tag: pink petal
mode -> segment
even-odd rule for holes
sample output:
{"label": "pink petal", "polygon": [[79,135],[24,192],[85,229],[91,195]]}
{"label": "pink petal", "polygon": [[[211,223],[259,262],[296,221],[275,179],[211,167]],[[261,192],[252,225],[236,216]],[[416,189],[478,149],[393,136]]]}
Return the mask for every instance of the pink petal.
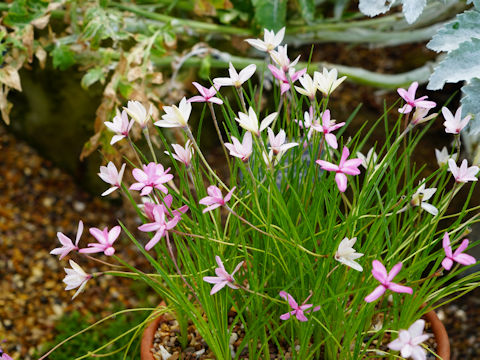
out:
{"label": "pink petal", "polygon": [[188,102],[204,102],[208,101],[203,97],[201,96],[194,96],[190,98],[189,97]]}
{"label": "pink petal", "polygon": [[387,279],[387,275],[388,277],[387,271],[385,267],[381,262],[377,260],[373,260],[372,265],[373,266],[372,273],[375,279],[382,283],[384,283]]}
{"label": "pink petal", "polygon": [[417,90],[418,86],[418,81],[417,83],[416,81],[412,83],[408,90],[408,95],[409,99],[415,99],[415,94]]}
{"label": "pink petal", "polygon": [[107,240],[104,235],[104,232],[97,228],[90,228],[89,230],[90,234],[96,238],[98,242],[102,244],[106,244],[107,242]]}
{"label": "pink petal", "polygon": [[340,192],[345,192],[347,185],[347,178],[345,174],[341,173],[336,173],[335,178],[335,180],[337,184],[337,186]]}
{"label": "pink petal", "polygon": [[325,137],[326,142],[334,149],[337,149],[338,147],[337,139],[335,135],[331,134],[326,134]]}
{"label": "pink petal", "polygon": [[224,282],[224,279],[219,277],[203,277],[203,280],[208,283],[216,284],[219,283]]}
{"label": "pink petal", "polygon": [[383,285],[379,285],[374,291],[367,296],[366,296],[364,300],[369,303],[374,301],[376,300],[385,293],[386,289]]}
{"label": "pink petal", "polygon": [[453,258],[454,257],[460,254],[468,247],[469,241],[468,239],[464,239],[461,244],[456,250],[453,254]]}
{"label": "pink petal", "polygon": [[288,312],[284,314],[283,313],[280,317],[281,320],[287,320],[289,319],[291,315],[295,315],[295,311],[291,311],[293,312]]}
{"label": "pink petal", "polygon": [[304,315],[303,311],[299,310],[296,311],[296,316],[298,320],[304,322],[308,321],[308,318]]}
{"label": "pink petal", "polygon": [[[448,233],[447,232],[444,234],[443,241],[443,246],[445,253],[447,257],[452,257],[452,250],[450,245],[450,241]],[[449,270],[448,268],[447,270]]]}
{"label": "pink petal", "polygon": [[338,171],[339,169],[338,165],[322,160],[316,160],[316,163],[321,166],[322,169],[328,171]]}
{"label": "pink petal", "polygon": [[223,288],[223,287],[228,283],[224,281],[220,283],[218,283],[215,285],[214,286],[211,290],[210,295],[213,295],[214,294]]}
{"label": "pink petal", "polygon": [[117,239],[121,231],[121,227],[120,226],[116,226],[112,228],[108,234],[108,242],[109,244],[113,244]]}
{"label": "pink petal", "polygon": [[476,263],[476,259],[472,256],[467,254],[460,254],[453,257],[453,259],[457,262],[463,265],[467,265],[466,266],[475,264]]}
{"label": "pink petal", "polygon": [[286,300],[293,309],[297,309],[298,307],[298,305],[294,298],[288,293],[287,293],[284,291],[280,291],[279,295]]}
{"label": "pink petal", "polygon": [[137,168],[136,168],[132,170],[132,174],[137,181],[143,183],[147,182],[148,178],[147,174],[143,171]]}
{"label": "pink petal", "polygon": [[389,281],[393,280],[394,277],[399,273],[402,268],[403,264],[400,262],[395,265],[394,266],[389,273],[387,277],[387,281]]}
{"label": "pink petal", "polygon": [[413,293],[413,289],[409,287],[401,285],[394,283],[390,283],[388,287],[391,291],[393,291],[397,293],[406,293],[411,294]]}
{"label": "pink petal", "polygon": [[451,268],[453,264],[453,260],[451,258],[447,257],[444,259],[443,259],[442,263],[441,263],[445,270],[449,271]]}

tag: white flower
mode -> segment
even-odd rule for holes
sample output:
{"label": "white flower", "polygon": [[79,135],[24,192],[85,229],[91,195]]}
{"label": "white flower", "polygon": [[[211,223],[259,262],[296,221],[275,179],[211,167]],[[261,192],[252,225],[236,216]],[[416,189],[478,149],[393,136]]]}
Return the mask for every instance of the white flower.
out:
{"label": "white flower", "polygon": [[98,175],[103,181],[113,186],[104,192],[100,196],[105,196],[111,193],[117,189],[121,187],[121,184],[126,164],[124,163],[119,172],[113,162],[110,161],[106,166],[101,166]]}
{"label": "white flower", "polygon": [[192,145],[190,140],[188,140],[185,145],[185,147],[180,146],[182,145],[176,144],[172,144],[173,150],[174,148],[175,153],[171,153],[165,150],[165,154],[170,155],[176,160],[185,164],[186,167],[189,167],[191,165],[191,161],[193,153],[193,150]]}
{"label": "white flower", "polygon": [[252,133],[247,131],[244,136],[242,143],[234,136],[231,137],[233,144],[229,143],[225,143],[225,147],[230,151],[230,155],[240,158],[243,161],[247,161],[250,156],[251,156],[252,152]]}
{"label": "white flower", "polygon": [[300,93],[310,98],[308,99],[314,99],[316,94],[317,88],[318,86],[316,82],[309,74],[305,74],[305,75],[299,78],[299,80],[303,88],[301,87],[295,86],[295,89]]}
{"label": "white flower", "polygon": [[330,94],[347,78],[344,76],[337,80],[338,73],[335,68],[330,71],[323,67],[323,73],[318,72],[314,72],[314,79],[318,86],[318,90],[322,92],[326,97]]}
{"label": "white flower", "polygon": [[421,185],[413,195],[411,202],[410,202],[412,206],[420,206],[426,211],[435,216],[438,214],[438,209],[434,206],[426,202],[435,194],[437,188],[425,188],[425,182],[424,184],[425,179],[421,180]]}
{"label": "white flower", "polygon": [[415,322],[410,326],[408,330],[400,330],[397,339],[389,343],[388,347],[392,350],[401,352],[401,356],[405,358],[411,358],[415,360],[426,360],[426,352],[420,344],[425,341],[429,338],[429,334],[423,334],[423,330],[425,325],[425,321],[421,319]]}
{"label": "white flower", "polygon": [[155,122],[155,125],[159,127],[171,128],[176,127],[187,127],[189,118],[192,108],[191,102],[187,102],[187,98],[183,97],[178,107],[174,105],[170,106],[164,106],[163,109],[166,114],[162,116],[162,120]]}
{"label": "white flower", "polygon": [[366,156],[361,153],[362,152],[357,152],[357,158],[361,159],[362,161],[361,165],[367,170],[371,169],[374,166],[375,171],[379,166],[379,164],[376,164],[378,155],[374,152],[374,148],[372,148],[368,151]]}
{"label": "white flower", "polygon": [[261,123],[259,128],[258,119],[256,113],[251,106],[249,109],[248,115],[241,112],[239,112],[239,118],[235,118],[241,127],[255,135],[259,136],[261,131],[262,131],[266,128],[273,122],[277,115],[277,112],[271,114],[264,118]]}
{"label": "white flower", "polygon": [[454,153],[451,157],[446,147],[444,146],[440,152],[438,149],[435,149],[435,153],[438,165],[441,167],[447,164],[449,159],[453,159],[456,162],[458,158],[458,153]]}
{"label": "white flower", "polygon": [[240,88],[242,84],[248,80],[254,74],[256,70],[256,64],[251,64],[246,67],[238,73],[233,66],[231,62],[229,64],[229,73],[230,77],[226,78],[227,77],[221,78],[216,78],[212,81],[215,85],[226,86],[235,86],[236,88]]}
{"label": "white flower", "polygon": [[285,32],[285,27],[283,27],[276,35],[273,30],[271,31],[264,28],[264,40],[256,39],[250,39],[244,40],[252,46],[261,51],[269,52],[275,49],[279,45],[280,45],[283,40]]}
{"label": "white flower", "polygon": [[275,155],[279,155],[279,157],[289,149],[293,147],[298,146],[298,143],[285,143],[286,139],[286,134],[284,130],[282,129],[275,137],[275,135],[273,131],[270,127],[267,129],[270,145],[270,149],[272,150]]}
{"label": "white flower", "polygon": [[66,285],[65,290],[70,290],[79,287],[79,288],[72,298],[73,299],[83,290],[88,280],[92,278],[92,275],[85,273],[81,267],[76,263],[72,260],[69,260],[69,263],[72,268],[73,269],[65,268],[64,269],[67,275],[66,275],[63,281]]}
{"label": "white flower", "polygon": [[445,133],[459,134],[462,129],[467,125],[471,118],[470,114],[462,119],[461,118],[462,107],[461,106],[456,110],[455,116],[451,113],[449,109],[445,107],[442,108],[442,113],[446,121],[442,124],[445,126]]}
{"label": "white flower", "polygon": [[340,262],[358,271],[363,271],[363,267],[355,261],[357,259],[363,256],[363,253],[357,253],[355,249],[353,249],[353,245],[354,245],[357,239],[356,237],[349,239],[345,237],[340,243],[337,251],[335,255],[335,259]]}
{"label": "white flower", "polygon": [[283,46],[279,46],[277,51],[274,50],[270,52],[270,55],[273,61],[280,67],[281,67],[284,72],[288,72],[291,77],[293,73],[289,70],[294,70],[295,65],[297,64],[300,58],[300,56],[298,56],[292,63],[290,60],[287,53],[287,45]]}
{"label": "white flower", "polygon": [[134,119],[128,120],[127,112],[124,109],[120,115],[117,110],[117,115],[113,118],[113,122],[109,122],[107,121],[104,123],[108,128],[116,133],[112,138],[110,144],[112,145],[115,143],[128,136],[128,134],[135,121]]}
{"label": "white flower", "polygon": [[153,112],[153,108],[151,104],[148,113],[147,112],[144,106],[138,101],[128,101],[127,105],[128,106],[123,108],[143,129],[147,126],[149,119]]}

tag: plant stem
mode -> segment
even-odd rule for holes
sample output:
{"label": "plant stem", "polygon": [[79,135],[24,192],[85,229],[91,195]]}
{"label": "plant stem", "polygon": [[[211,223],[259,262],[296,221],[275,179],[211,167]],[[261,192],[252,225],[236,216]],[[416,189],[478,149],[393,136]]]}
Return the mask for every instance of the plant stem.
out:
{"label": "plant stem", "polygon": [[155,163],[157,163],[157,159],[153,148],[149,134],[148,127],[145,127],[143,130],[143,132],[150,150]]}
{"label": "plant stem", "polygon": [[214,124],[217,134],[222,146],[223,151],[225,155],[229,169],[230,169],[230,161],[228,153],[219,127],[218,124],[215,112],[213,106],[214,105],[210,102],[208,102],[208,104],[213,120]]}

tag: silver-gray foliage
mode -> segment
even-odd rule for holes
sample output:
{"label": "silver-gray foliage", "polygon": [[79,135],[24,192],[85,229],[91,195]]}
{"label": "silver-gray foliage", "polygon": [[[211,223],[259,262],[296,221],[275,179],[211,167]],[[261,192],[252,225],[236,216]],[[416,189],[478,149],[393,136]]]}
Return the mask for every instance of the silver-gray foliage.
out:
{"label": "silver-gray foliage", "polygon": [[[364,14],[371,17],[387,12],[391,6],[397,3],[402,3],[402,10],[405,17],[406,21],[410,24],[416,21],[423,11],[426,5],[427,0],[359,0],[359,10]],[[474,0],[479,2],[480,0]]]}

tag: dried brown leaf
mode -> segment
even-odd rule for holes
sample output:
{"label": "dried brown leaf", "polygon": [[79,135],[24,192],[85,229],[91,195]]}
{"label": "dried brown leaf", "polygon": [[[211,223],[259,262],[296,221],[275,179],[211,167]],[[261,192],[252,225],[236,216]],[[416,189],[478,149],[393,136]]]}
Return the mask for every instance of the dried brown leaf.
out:
{"label": "dried brown leaf", "polygon": [[41,46],[37,46],[37,48],[35,52],[35,55],[39,61],[40,68],[42,69],[46,68],[45,67],[47,56],[47,52]]}
{"label": "dried brown leaf", "polygon": [[50,14],[48,14],[44,16],[36,19],[30,23],[38,29],[44,29],[47,25],[49,22],[50,18]]}
{"label": "dried brown leaf", "polygon": [[19,91],[22,91],[21,83],[20,81],[20,77],[18,73],[18,70],[13,67],[9,65],[6,66],[0,69],[0,83],[4,83],[7,87],[12,88]]}

